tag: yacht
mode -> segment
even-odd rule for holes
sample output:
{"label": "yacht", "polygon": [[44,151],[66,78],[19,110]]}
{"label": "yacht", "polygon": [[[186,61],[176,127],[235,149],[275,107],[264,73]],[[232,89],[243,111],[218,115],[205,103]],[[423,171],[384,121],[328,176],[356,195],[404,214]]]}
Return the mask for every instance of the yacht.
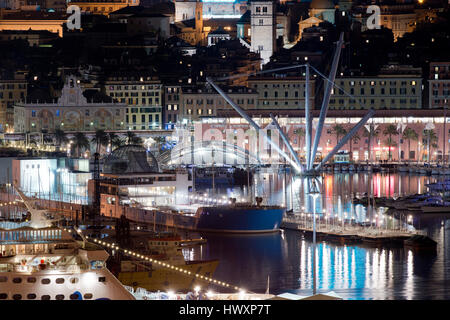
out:
{"label": "yacht", "polygon": [[46,211],[37,209],[24,195],[18,188],[17,189],[29,212],[29,221],[16,222],[2,221],[0,225],[0,300],[135,300],[134,296],[112,275],[106,267],[106,261],[109,256],[107,252],[97,245],[88,242],[76,233],[53,225],[53,221],[49,219]]}

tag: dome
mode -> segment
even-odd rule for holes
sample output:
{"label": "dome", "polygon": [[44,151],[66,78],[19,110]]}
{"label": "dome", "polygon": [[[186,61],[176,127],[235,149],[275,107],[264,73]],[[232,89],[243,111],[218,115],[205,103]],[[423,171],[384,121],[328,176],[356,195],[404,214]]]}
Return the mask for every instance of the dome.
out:
{"label": "dome", "polygon": [[102,172],[105,173],[115,174],[134,173],[150,173],[159,172],[159,169],[157,161],[153,154],[140,145],[126,145],[116,149],[105,159]]}
{"label": "dome", "polygon": [[335,9],[335,5],[333,1],[331,0],[312,0],[310,4],[310,9]]}

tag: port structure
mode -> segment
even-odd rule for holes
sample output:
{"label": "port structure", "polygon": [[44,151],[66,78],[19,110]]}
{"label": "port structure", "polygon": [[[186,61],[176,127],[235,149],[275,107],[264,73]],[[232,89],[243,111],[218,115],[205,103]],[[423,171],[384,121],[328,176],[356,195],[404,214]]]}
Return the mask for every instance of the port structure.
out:
{"label": "port structure", "polygon": [[[250,73],[246,73],[227,77],[218,78],[217,80],[223,80],[235,78],[245,75],[253,75],[297,68],[305,68],[305,119],[306,127],[305,131],[306,149],[306,157],[304,165],[300,161],[298,155],[293,148],[288,138],[284,133],[274,115],[270,114],[273,123],[277,129],[291,157],[280,148],[277,143],[273,142],[243,109],[238,105],[208,76],[206,80],[233,108],[236,112],[248,122],[258,133],[262,134],[269,144],[273,146],[286,161],[290,163],[297,173],[307,176],[313,176],[317,175],[320,168],[334,156],[375,113],[374,109],[370,109],[364,117],[348,132],[315,168],[314,163],[326,116],[333,87],[340,89],[347,96],[354,98],[355,97],[344,90],[335,83],[336,74],[342,47],[344,43],[344,33],[342,32],[337,42],[330,72],[328,77],[323,74],[313,66],[308,63]],[[313,71],[325,80],[325,91],[318,120],[318,124],[313,141],[311,140],[312,136],[312,124],[313,118],[311,114],[310,101],[310,69],[313,69]],[[362,103],[356,99],[360,105]]]}

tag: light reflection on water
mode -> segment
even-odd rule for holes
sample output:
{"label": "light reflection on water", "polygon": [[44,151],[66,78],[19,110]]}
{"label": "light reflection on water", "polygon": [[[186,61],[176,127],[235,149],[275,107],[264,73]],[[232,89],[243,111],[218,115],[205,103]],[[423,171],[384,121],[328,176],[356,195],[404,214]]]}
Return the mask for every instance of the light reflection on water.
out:
{"label": "light reflection on water", "polygon": [[[362,245],[343,245],[327,242],[319,242],[316,253],[318,269],[317,274],[317,286],[319,292],[334,291],[346,299],[450,299],[450,293],[450,260],[448,232],[450,227],[450,223],[445,215],[431,215],[424,217],[414,217],[414,227],[426,231],[429,236],[438,242],[437,253],[415,252],[405,248],[378,248]],[[299,232],[286,230],[282,233],[259,235],[243,235],[201,234],[208,239],[207,245],[190,250],[188,256],[192,259],[219,259],[220,262],[214,277],[257,292],[264,292],[267,284],[267,277],[270,276],[270,293],[295,292],[301,295],[308,295],[312,293],[312,242],[308,239],[304,239]],[[431,177],[421,176],[375,174],[371,177],[365,174],[325,175],[322,185],[323,196],[317,198],[316,212],[326,211],[344,217],[355,216],[357,220],[362,221],[376,213],[366,209],[360,205],[352,205],[351,200],[354,193],[370,192],[370,185],[376,196],[394,196],[426,192],[425,184],[437,180]],[[266,196],[270,204],[283,204],[286,196],[288,200],[288,206],[298,211],[303,205],[309,213],[312,209],[312,202],[306,194],[304,180],[298,179],[286,188],[286,195],[283,189],[283,174],[261,174],[258,178],[256,194]],[[246,187],[242,189],[219,189],[219,193],[231,196],[247,197]]]}

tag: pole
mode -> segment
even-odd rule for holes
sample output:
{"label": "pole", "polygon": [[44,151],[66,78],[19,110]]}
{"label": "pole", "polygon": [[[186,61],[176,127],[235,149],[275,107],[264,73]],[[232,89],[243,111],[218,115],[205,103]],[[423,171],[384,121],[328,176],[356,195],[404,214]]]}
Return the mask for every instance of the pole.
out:
{"label": "pole", "polygon": [[309,98],[310,92],[310,72],[309,63],[306,64],[305,79],[305,115],[306,127],[305,125],[306,131],[305,135],[306,141],[306,170],[310,170],[311,168],[310,162],[311,152],[311,123],[312,125],[310,114],[310,96]]}
{"label": "pole", "polygon": [[235,103],[227,94],[208,77],[205,79],[233,108],[237,112],[247,121],[248,121],[251,126],[256,129],[257,133],[259,133],[264,136],[268,143],[276,149],[280,155],[281,155],[290,162],[292,166],[297,170],[295,171],[301,171],[301,163],[297,163],[289,158],[289,156],[280,149],[279,145],[271,140],[258,125],[254,122],[252,118],[247,115],[244,110]]}
{"label": "pole", "polygon": [[343,44],[343,39],[344,33],[342,32],[336,46],[335,54],[333,59],[328,81],[326,81],[325,91],[320,113],[318,125],[315,134],[313,147],[310,160],[310,168],[313,168],[313,163],[317,150],[323,127],[327,111],[328,111],[329,102],[337,70],[339,60],[341,51]]}
{"label": "pole", "polygon": [[[445,103],[444,105],[444,124],[443,141],[443,165],[445,168],[446,158],[445,152],[446,150],[446,142],[447,144],[446,137],[446,115],[447,107]],[[443,100],[446,101],[446,100],[447,99]]]}

